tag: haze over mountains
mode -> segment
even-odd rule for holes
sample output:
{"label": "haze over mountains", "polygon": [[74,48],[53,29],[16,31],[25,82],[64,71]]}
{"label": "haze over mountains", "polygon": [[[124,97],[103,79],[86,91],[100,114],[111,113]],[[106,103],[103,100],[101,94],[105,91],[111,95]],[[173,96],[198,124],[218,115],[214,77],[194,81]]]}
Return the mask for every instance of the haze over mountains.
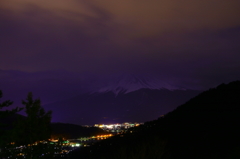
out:
{"label": "haze over mountains", "polygon": [[181,104],[200,93],[202,90],[192,90],[169,82],[156,76],[148,75],[120,74],[116,74],[108,76],[96,76],[88,73],[82,74],[73,73],[65,71],[54,71],[31,73],[16,71],[6,71],[0,70],[0,89],[3,91],[5,99],[10,99],[15,102],[14,106],[21,106],[21,100],[26,98],[28,92],[33,92],[34,98],[40,98],[45,109],[53,111],[53,122],[66,122],[76,124],[85,124],[123,122],[129,121],[134,122],[143,122],[155,119],[168,112],[174,109]]}

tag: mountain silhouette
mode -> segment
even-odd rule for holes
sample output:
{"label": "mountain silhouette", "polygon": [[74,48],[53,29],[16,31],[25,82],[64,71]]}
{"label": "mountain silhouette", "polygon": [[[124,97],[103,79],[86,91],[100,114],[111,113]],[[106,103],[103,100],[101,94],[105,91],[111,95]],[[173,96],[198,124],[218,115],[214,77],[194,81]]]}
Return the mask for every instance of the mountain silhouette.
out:
{"label": "mountain silhouette", "polygon": [[235,81],[228,84],[222,84],[215,88],[210,89],[189,100],[189,101],[181,105],[171,112],[160,118],[159,119],[147,122],[143,125],[129,130],[129,132],[125,134],[117,136],[109,140],[107,140],[87,149],[79,150],[74,156],[79,157],[83,156],[89,158],[95,158],[95,157],[107,159],[114,158],[122,158],[131,159],[135,158],[154,159],[212,159],[235,159],[240,158],[240,123],[240,81]]}
{"label": "mountain silhouette", "polygon": [[185,102],[189,99],[200,93],[200,91],[190,90],[179,90],[157,89],[150,89],[144,88],[138,90],[127,93],[124,92],[117,95],[112,91],[106,92],[102,92],[88,93],[80,95],[70,99],[64,100],[46,105],[43,106],[49,110],[53,110],[53,121],[66,122],[81,125],[89,124],[92,125],[98,123],[112,123],[135,122],[144,122],[156,119],[162,115],[167,113],[177,107],[175,106]]}

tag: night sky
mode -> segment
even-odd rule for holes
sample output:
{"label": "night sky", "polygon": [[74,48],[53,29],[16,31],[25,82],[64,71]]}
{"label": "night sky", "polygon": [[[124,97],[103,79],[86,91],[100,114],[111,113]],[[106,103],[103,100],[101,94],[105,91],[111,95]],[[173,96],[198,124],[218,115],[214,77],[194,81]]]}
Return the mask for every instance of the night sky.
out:
{"label": "night sky", "polygon": [[240,79],[240,0],[160,0],[90,0],[86,1],[78,0],[0,0],[0,70],[14,70],[35,73],[42,71],[62,70],[78,73],[91,73],[100,76],[104,76],[115,73],[133,73],[142,74],[149,73],[154,74],[160,77],[164,80],[179,83],[189,88],[207,88],[215,86],[222,83]]}

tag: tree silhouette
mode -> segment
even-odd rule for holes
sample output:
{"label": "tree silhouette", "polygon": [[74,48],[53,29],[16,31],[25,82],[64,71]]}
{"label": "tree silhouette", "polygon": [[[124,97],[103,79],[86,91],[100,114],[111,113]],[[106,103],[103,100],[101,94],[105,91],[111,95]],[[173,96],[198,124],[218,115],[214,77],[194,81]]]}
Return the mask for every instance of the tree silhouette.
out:
{"label": "tree silhouette", "polygon": [[48,139],[50,136],[50,132],[49,125],[51,121],[51,116],[52,112],[51,111],[45,112],[44,108],[41,107],[41,103],[40,99],[33,100],[32,93],[30,92],[27,97],[26,101],[22,101],[22,104],[25,105],[25,111],[27,115],[26,124],[26,130],[25,132],[28,137],[27,140],[28,143],[32,143],[41,140]]}
{"label": "tree silhouette", "polygon": [[[0,157],[3,157],[7,150],[8,145],[12,142],[11,129],[8,127],[12,126],[7,121],[8,124],[0,122]],[[9,110],[0,111],[0,121],[1,121],[18,112],[22,110],[22,108],[20,108],[16,107],[16,108]],[[1,102],[1,99],[3,95],[1,89],[0,92],[0,110],[7,107],[11,106],[13,103],[12,101],[8,100]]]}
{"label": "tree silhouette", "polygon": [[17,137],[16,140],[17,145],[27,145],[24,153],[27,157],[28,158],[37,158],[41,155],[43,154],[47,154],[49,150],[48,147],[50,145],[46,144],[40,143],[40,141],[48,140],[51,134],[50,130],[51,116],[52,112],[51,111],[45,112],[44,108],[41,107],[41,103],[40,99],[35,99],[34,101],[32,93],[30,92],[27,97],[25,101],[23,99],[22,103],[25,107],[25,111],[27,115],[26,119],[22,119],[18,121],[15,128],[16,130],[15,132]]}

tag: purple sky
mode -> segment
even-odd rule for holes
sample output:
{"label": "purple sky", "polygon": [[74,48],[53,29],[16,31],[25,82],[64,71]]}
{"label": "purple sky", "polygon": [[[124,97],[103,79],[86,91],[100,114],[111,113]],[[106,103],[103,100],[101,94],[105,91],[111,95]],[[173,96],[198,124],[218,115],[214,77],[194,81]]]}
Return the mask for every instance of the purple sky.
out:
{"label": "purple sky", "polygon": [[163,1],[153,0],[148,1],[142,0],[100,0],[83,1],[81,0],[53,0],[49,1],[45,0],[38,1],[28,0],[1,0],[0,5],[0,46],[1,50],[0,57],[0,69],[5,70],[18,70],[31,72],[51,70],[65,70],[77,72],[87,72],[105,74],[120,72],[140,73],[149,72],[160,74],[163,78],[190,81],[203,84],[216,80],[222,82],[239,79],[240,60],[240,0],[204,0],[199,1],[183,0],[161,0]]}

